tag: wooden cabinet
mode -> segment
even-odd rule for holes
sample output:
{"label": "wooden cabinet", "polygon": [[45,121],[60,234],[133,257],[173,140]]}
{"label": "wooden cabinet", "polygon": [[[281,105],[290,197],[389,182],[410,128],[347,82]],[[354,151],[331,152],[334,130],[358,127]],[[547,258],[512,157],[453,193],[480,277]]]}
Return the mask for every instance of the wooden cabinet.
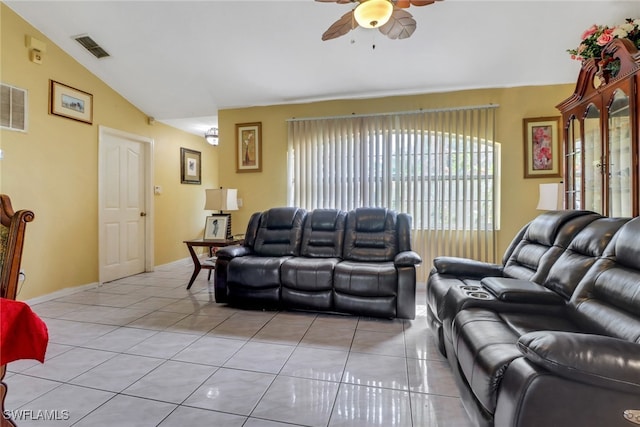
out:
{"label": "wooden cabinet", "polygon": [[603,49],[603,55],[611,59],[614,65],[613,70],[604,69],[597,60],[591,59],[583,63],[573,95],[556,107],[562,112],[564,161],[564,203],[566,209],[588,209],[611,217],[639,215],[638,184],[639,169],[638,164],[638,129],[640,114],[640,98],[637,91],[640,80],[640,54],[632,43],[625,39],[616,39]]}

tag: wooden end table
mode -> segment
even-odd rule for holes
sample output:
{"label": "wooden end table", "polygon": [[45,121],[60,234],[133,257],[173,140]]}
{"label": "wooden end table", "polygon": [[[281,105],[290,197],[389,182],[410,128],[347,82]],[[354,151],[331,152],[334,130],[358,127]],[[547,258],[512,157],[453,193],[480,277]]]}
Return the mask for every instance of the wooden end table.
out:
{"label": "wooden end table", "polygon": [[[210,279],[211,275],[211,270],[215,270],[215,265],[214,248],[218,248],[242,243],[243,239],[230,239],[226,240],[208,239],[196,239],[192,240],[186,240],[183,242],[187,245],[189,252],[194,264],[194,271],[186,289],[190,289],[197,276],[202,269],[209,269],[209,274],[208,278]],[[209,250],[209,258],[201,262],[194,249],[196,247],[207,247]]]}

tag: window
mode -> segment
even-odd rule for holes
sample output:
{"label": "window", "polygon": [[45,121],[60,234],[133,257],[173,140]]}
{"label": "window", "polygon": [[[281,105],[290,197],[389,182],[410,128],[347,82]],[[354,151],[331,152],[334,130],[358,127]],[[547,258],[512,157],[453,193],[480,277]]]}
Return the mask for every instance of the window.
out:
{"label": "window", "polygon": [[[424,239],[442,240],[443,247],[434,251],[442,255],[464,255],[483,254],[482,258],[489,260],[495,258],[495,240],[492,233],[499,228],[498,204],[499,200],[500,145],[494,141],[495,105],[460,109],[360,116],[290,120],[289,125],[289,204],[309,209],[322,208],[337,208],[348,210],[361,206],[381,206],[408,213],[413,217],[414,243]],[[476,243],[484,247],[474,249]],[[439,239],[434,239],[434,234],[439,234]]]}

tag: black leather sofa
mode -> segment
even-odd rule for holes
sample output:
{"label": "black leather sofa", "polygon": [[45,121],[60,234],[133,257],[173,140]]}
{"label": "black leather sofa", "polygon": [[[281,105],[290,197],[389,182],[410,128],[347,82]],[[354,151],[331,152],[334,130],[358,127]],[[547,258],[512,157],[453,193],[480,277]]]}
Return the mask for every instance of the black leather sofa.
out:
{"label": "black leather sofa", "polygon": [[310,211],[294,207],[279,207],[252,214],[249,222],[243,245],[225,247],[218,251],[215,272],[215,298],[217,303],[227,303],[237,306],[336,312],[377,317],[414,319],[415,315],[416,273],[414,267],[422,261],[419,255],[411,250],[411,219],[409,215],[384,208],[360,208],[347,212],[334,209],[318,209]]}
{"label": "black leather sofa", "polygon": [[609,218],[587,211],[559,211],[542,214],[520,231],[505,253],[502,264],[495,265],[459,258],[436,258],[427,283],[428,316],[431,327],[453,371],[467,412],[478,426],[632,426],[631,419],[640,424],[640,218]]}

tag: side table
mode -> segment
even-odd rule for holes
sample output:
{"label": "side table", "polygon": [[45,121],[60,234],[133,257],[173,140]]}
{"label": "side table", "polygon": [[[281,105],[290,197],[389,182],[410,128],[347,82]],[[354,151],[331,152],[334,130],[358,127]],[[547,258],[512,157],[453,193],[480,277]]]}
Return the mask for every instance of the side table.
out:
{"label": "side table", "polygon": [[[226,240],[208,239],[196,239],[192,240],[186,240],[183,242],[187,245],[189,252],[194,264],[194,271],[186,289],[190,289],[197,276],[202,269],[209,269],[209,277],[210,279],[211,270],[215,269],[214,248],[223,247],[242,243],[243,239],[230,239]],[[209,258],[201,262],[194,249],[196,247],[207,247],[209,250]]]}

